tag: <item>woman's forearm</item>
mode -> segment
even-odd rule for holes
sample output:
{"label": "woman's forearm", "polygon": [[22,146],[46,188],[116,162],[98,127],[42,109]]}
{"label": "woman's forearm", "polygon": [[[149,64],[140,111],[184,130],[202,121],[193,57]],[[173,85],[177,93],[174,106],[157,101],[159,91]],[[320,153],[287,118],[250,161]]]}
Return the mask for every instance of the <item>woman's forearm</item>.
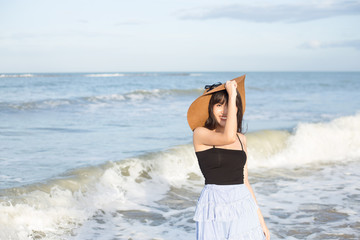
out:
{"label": "woman's forearm", "polygon": [[229,96],[228,102],[228,106],[227,119],[225,127],[224,132],[228,137],[230,139],[234,141],[236,140],[237,127],[237,123],[236,118],[237,118],[236,113],[236,96]]}
{"label": "woman's forearm", "polygon": [[[251,186],[250,183],[245,183],[245,184],[249,190],[251,194],[257,205],[258,205],[258,203],[256,199],[255,195]],[[257,212],[261,225],[265,224],[265,222],[262,214],[260,208],[258,208]]]}
{"label": "woman's forearm", "polygon": [[246,183],[245,184],[249,190],[257,205],[258,203],[255,196],[255,195],[249,182],[248,182]]}

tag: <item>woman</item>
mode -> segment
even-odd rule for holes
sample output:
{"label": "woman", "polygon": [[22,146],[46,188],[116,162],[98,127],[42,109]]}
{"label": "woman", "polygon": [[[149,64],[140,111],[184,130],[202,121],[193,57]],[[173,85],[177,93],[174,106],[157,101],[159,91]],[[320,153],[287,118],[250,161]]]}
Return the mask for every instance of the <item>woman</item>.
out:
{"label": "woman", "polygon": [[205,179],[205,186],[198,201],[194,218],[197,224],[197,240],[241,239],[270,240],[270,234],[258,205],[253,191],[248,181],[246,138],[241,132],[242,128],[242,118],[245,108],[244,76],[222,83],[206,86],[204,94],[194,101],[188,111],[188,122],[193,132],[193,143],[200,167]]}

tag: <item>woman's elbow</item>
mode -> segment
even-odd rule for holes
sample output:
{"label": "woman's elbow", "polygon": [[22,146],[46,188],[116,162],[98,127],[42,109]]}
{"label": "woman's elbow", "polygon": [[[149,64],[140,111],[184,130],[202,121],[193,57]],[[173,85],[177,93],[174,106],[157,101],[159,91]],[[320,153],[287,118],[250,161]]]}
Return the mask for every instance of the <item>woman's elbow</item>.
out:
{"label": "woman's elbow", "polygon": [[225,144],[231,144],[235,142],[236,140],[236,134],[232,134],[227,136],[226,137],[226,141],[227,143]]}

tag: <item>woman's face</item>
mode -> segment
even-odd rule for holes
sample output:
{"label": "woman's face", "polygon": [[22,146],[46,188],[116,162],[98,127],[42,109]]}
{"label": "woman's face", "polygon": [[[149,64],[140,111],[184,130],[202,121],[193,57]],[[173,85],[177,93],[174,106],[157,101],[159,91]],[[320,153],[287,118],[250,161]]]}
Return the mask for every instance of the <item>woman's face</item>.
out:
{"label": "woman's face", "polygon": [[226,122],[227,118],[227,104],[223,103],[224,104],[218,103],[216,103],[213,107],[213,113],[215,118],[217,122],[220,127],[225,127]]}

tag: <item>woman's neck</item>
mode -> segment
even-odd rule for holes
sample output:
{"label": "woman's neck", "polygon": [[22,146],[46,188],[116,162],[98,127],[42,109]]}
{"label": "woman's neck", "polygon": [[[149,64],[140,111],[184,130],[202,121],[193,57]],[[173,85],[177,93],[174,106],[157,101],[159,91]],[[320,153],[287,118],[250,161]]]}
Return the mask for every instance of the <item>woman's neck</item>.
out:
{"label": "woman's neck", "polygon": [[222,132],[220,133],[224,132],[225,128],[221,126],[218,125],[215,129],[215,132]]}

